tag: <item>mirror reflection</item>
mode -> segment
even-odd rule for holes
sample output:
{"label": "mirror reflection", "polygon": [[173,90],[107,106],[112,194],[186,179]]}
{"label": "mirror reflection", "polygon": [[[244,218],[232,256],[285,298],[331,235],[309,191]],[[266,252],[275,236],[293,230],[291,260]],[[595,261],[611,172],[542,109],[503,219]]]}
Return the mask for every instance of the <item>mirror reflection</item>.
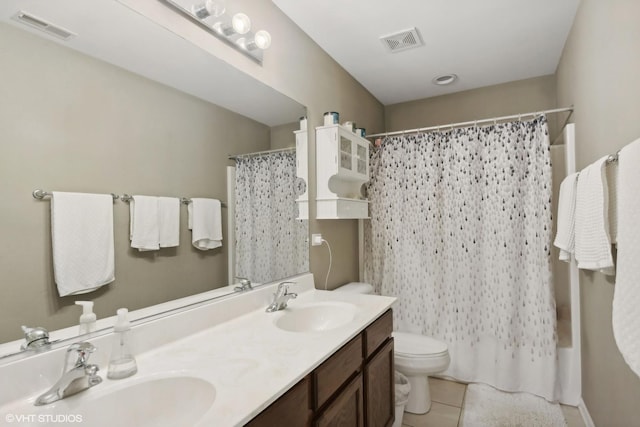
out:
{"label": "mirror reflection", "polygon": [[[120,306],[135,310],[229,285],[235,275],[263,283],[308,270],[307,221],[295,221],[295,154],[290,150],[267,155],[241,155],[294,146],[299,117],[304,115],[304,107],[115,2],[107,0],[91,2],[92,13],[108,13],[118,17],[123,34],[132,29],[128,19],[134,20],[136,37],[163,37],[156,43],[145,41],[147,45],[163,45],[164,55],[148,55],[120,43],[116,48],[106,40],[74,27],[75,20],[63,20],[70,14],[82,15],[82,10],[30,2],[30,11],[42,18],[61,19],[61,26],[78,33],[73,46],[12,21],[11,16],[21,9],[21,1],[13,0],[1,5],[0,48],[3,52],[3,76],[0,91],[5,102],[0,104],[0,179],[5,183],[0,190],[5,208],[0,213],[2,292],[0,300],[0,342],[23,339],[22,325],[54,330],[77,325],[82,309],[74,304],[78,300],[93,301],[97,319],[112,316]],[[192,245],[185,206],[180,209],[179,246],[141,253],[130,246],[129,205],[119,200],[113,202],[115,281],[84,295],[59,296],[53,274],[50,201],[33,199],[32,190],[54,191],[218,199],[228,206],[222,209],[223,246],[202,252]],[[193,81],[215,68],[216,81],[194,87]],[[247,187],[230,185],[227,168],[232,166]],[[217,90],[221,100],[236,99],[231,103],[214,102]],[[118,53],[114,62],[108,58],[110,49]],[[234,293],[234,285],[220,293]],[[275,189],[268,196],[264,187]],[[74,3],[76,9],[90,6]],[[185,67],[190,62],[198,67]]]}

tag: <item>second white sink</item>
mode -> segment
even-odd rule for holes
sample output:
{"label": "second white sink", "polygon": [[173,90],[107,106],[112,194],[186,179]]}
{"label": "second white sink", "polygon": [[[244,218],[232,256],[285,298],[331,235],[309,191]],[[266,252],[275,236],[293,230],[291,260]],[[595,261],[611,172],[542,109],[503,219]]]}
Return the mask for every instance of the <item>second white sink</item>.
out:
{"label": "second white sink", "polygon": [[320,332],[327,331],[338,328],[347,324],[354,319],[358,309],[355,305],[349,303],[348,302],[320,302],[301,305],[291,305],[284,310],[282,315],[275,320],[275,325],[280,329],[291,332]]}

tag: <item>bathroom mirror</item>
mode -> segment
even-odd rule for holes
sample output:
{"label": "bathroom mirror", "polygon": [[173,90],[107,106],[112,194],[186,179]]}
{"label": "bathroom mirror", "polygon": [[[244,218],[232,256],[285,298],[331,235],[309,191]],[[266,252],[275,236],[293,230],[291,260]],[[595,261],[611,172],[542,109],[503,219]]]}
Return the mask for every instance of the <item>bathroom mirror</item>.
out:
{"label": "bathroom mirror", "polygon": [[[181,209],[180,246],[151,252],[139,252],[129,247],[129,205],[119,200],[114,202],[115,282],[84,295],[59,297],[53,277],[49,199],[37,200],[31,196],[33,190],[152,195],[182,197],[211,197],[227,202],[227,167],[235,165],[228,156],[296,146],[293,131],[297,129],[299,117],[305,115],[305,107],[114,0],[40,2],[35,0],[6,0],[0,6],[0,49],[3,53],[0,114],[0,174],[3,208],[0,214],[0,271],[2,275],[0,306],[0,343],[21,339],[20,325],[39,326],[54,330],[76,325],[81,311],[75,300],[90,300],[99,319],[115,315],[116,308],[125,307],[135,310],[219,288],[216,298],[234,293],[228,279],[230,242],[223,239],[223,248],[203,252],[192,247],[186,208]],[[227,238],[228,213],[223,209],[223,238]],[[300,245],[307,249],[304,271],[308,270],[308,245]]]}

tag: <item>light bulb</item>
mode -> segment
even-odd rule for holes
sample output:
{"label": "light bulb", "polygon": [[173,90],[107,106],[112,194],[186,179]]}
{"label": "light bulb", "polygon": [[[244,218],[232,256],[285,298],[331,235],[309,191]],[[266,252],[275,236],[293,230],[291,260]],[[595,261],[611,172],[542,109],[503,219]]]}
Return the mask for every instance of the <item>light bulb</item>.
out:
{"label": "light bulb", "polygon": [[199,4],[193,6],[192,11],[199,19],[204,19],[210,16],[217,17],[221,16],[226,10],[225,4],[225,0],[207,0],[206,2]]}
{"label": "light bulb", "polygon": [[270,47],[271,43],[271,38],[270,33],[264,30],[260,30],[258,31],[257,31],[254,37],[254,42],[258,48],[264,50]]}
{"label": "light bulb", "polygon": [[251,25],[249,17],[245,14],[241,13],[238,13],[233,16],[232,21],[232,26],[235,32],[239,34],[245,34],[250,31]]}

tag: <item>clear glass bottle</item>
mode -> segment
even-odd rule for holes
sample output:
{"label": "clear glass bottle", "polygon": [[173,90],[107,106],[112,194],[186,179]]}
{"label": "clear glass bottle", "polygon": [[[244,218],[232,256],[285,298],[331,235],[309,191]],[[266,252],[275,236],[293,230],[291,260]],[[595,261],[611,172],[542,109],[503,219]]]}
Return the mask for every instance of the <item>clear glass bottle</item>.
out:
{"label": "clear glass bottle", "polygon": [[137,372],[137,364],[131,348],[131,330],[130,323],[128,319],[128,311],[125,307],[117,310],[118,317],[114,327],[114,333],[112,350],[109,363],[107,377],[110,379],[119,379],[126,378],[133,375]]}

